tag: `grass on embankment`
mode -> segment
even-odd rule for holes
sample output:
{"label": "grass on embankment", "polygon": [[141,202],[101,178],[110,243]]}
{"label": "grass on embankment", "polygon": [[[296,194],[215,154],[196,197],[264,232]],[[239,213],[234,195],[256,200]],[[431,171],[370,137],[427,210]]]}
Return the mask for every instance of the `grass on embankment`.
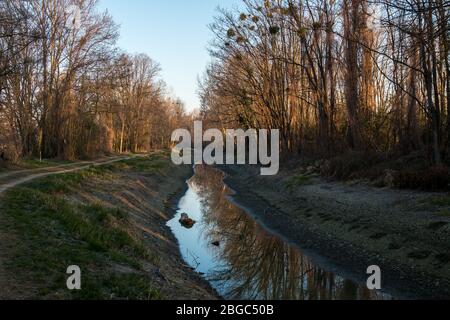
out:
{"label": "grass on embankment", "polygon": [[442,217],[450,217],[450,196],[448,195],[440,195],[438,196],[428,197],[420,201],[420,206],[419,204],[418,208],[424,210],[431,212],[437,216]]}
{"label": "grass on embankment", "polygon": [[75,162],[72,161],[60,160],[49,160],[45,159],[41,160],[35,159],[22,159],[15,163],[5,163],[0,161],[0,173],[11,171],[11,170],[16,171],[38,169],[44,169],[48,167],[65,165],[69,165]]}
{"label": "grass on embankment", "polygon": [[[69,199],[70,192],[83,187],[84,182],[93,179],[115,179],[117,172],[134,171],[146,174],[155,174],[168,168],[167,154],[156,154],[146,159],[141,158],[67,174],[50,176],[10,190],[0,200],[0,211],[5,221],[0,225],[0,232],[10,234],[14,242],[9,248],[8,258],[4,263],[4,268],[13,278],[8,281],[14,282],[19,294],[29,298],[84,299],[109,299],[113,298],[132,299],[156,299],[163,298],[158,290],[151,287],[148,274],[143,271],[143,263],[157,264],[157,260],[131,231],[128,214],[119,209],[111,209],[97,203],[75,203]],[[82,265],[82,291],[69,291],[66,287],[66,268],[71,265]],[[131,272],[116,272],[116,265],[124,267]]]}
{"label": "grass on embankment", "polygon": [[301,186],[308,185],[312,183],[311,181],[312,177],[310,175],[304,174],[298,174],[300,175],[295,175],[285,180],[284,184],[286,187],[287,188],[291,190]]}

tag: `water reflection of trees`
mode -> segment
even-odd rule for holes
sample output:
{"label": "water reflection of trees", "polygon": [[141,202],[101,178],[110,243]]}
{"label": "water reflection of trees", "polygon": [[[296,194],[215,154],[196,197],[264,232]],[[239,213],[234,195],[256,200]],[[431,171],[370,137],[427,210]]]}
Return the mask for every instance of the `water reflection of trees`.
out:
{"label": "water reflection of trees", "polygon": [[221,246],[217,254],[217,260],[223,262],[223,268],[213,275],[213,280],[218,282],[228,289],[226,296],[230,298],[265,299],[378,299],[382,297],[375,292],[369,291],[366,287],[357,285],[351,281],[340,278],[313,265],[309,259],[301,254],[299,250],[265,231],[250,217],[229,201],[227,197],[231,192],[223,185],[223,174],[219,171],[208,167],[200,166],[196,168],[196,175],[190,182],[191,186],[197,191],[201,198],[202,203],[205,228],[205,236],[208,242],[219,241]]}

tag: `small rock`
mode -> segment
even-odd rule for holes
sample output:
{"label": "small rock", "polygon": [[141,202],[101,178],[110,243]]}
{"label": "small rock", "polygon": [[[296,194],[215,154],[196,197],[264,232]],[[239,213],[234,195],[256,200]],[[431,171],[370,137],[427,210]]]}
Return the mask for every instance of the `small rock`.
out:
{"label": "small rock", "polygon": [[182,213],[179,221],[182,226],[189,229],[193,227],[196,222],[196,221],[192,220],[194,219],[189,218],[189,217],[186,213]]}
{"label": "small rock", "polygon": [[220,242],[219,241],[215,241],[211,243],[213,246],[219,247],[220,246]]}

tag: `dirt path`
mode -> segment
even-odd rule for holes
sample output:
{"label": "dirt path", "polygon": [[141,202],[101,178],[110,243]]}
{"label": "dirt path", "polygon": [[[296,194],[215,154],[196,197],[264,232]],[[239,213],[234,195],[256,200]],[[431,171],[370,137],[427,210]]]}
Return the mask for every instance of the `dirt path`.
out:
{"label": "dirt path", "polygon": [[15,171],[6,173],[0,175],[0,195],[4,192],[9,189],[30,181],[40,178],[45,177],[52,175],[68,173],[86,169],[92,166],[96,167],[99,166],[110,164],[121,161],[132,159],[137,156],[132,156],[126,157],[120,156],[107,159],[102,159],[94,161],[89,162],[85,161],[62,165],[55,166],[51,166],[43,168],[26,170]]}
{"label": "dirt path", "polygon": [[287,187],[295,173],[290,171],[281,172],[277,177],[260,177],[256,169],[245,167],[228,166],[222,169],[228,174],[225,182],[237,192],[234,198],[238,203],[248,208],[265,225],[297,245],[318,259],[324,259],[332,267],[343,271],[362,281],[367,278],[365,273],[368,266],[374,264],[379,265],[383,272],[383,287],[397,296],[408,298],[450,298],[450,217],[445,208],[436,208],[431,205],[434,199],[447,199],[448,195],[374,188],[361,183],[349,184],[338,182],[328,182],[316,177],[293,186]]}
{"label": "dirt path", "polygon": [[[75,166],[82,164],[90,163],[92,162],[86,161],[81,161],[79,162],[69,163],[58,165],[51,166],[53,165],[38,168],[28,169],[15,170],[11,171],[9,170],[4,172],[0,174],[0,181],[10,177],[29,173],[34,173],[42,171],[51,171],[60,168]],[[101,160],[103,159],[98,159]]]}

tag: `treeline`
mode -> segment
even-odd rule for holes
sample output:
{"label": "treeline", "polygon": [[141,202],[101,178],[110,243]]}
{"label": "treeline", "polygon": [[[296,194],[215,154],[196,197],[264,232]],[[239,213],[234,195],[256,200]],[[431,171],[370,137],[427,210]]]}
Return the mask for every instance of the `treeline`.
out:
{"label": "treeline", "polygon": [[0,152],[3,160],[13,160],[19,157],[70,158],[92,157],[113,152],[138,152],[168,146],[172,128],[178,127],[185,117],[182,102],[167,97],[164,84],[159,77],[160,67],[147,55],[128,55],[117,48],[118,28],[109,15],[98,11],[96,0],[60,0],[56,1],[40,0],[0,0]]}
{"label": "treeline", "polygon": [[331,157],[351,151],[355,153],[387,153],[408,154],[416,151],[428,155],[429,163],[438,164],[450,160],[450,75],[449,56],[450,34],[449,26],[450,4],[446,0],[244,0],[244,8],[233,12],[222,10],[211,28],[216,36],[211,48],[213,61],[201,82],[203,116],[214,126],[251,128],[273,128],[280,129],[284,154],[298,154]]}

